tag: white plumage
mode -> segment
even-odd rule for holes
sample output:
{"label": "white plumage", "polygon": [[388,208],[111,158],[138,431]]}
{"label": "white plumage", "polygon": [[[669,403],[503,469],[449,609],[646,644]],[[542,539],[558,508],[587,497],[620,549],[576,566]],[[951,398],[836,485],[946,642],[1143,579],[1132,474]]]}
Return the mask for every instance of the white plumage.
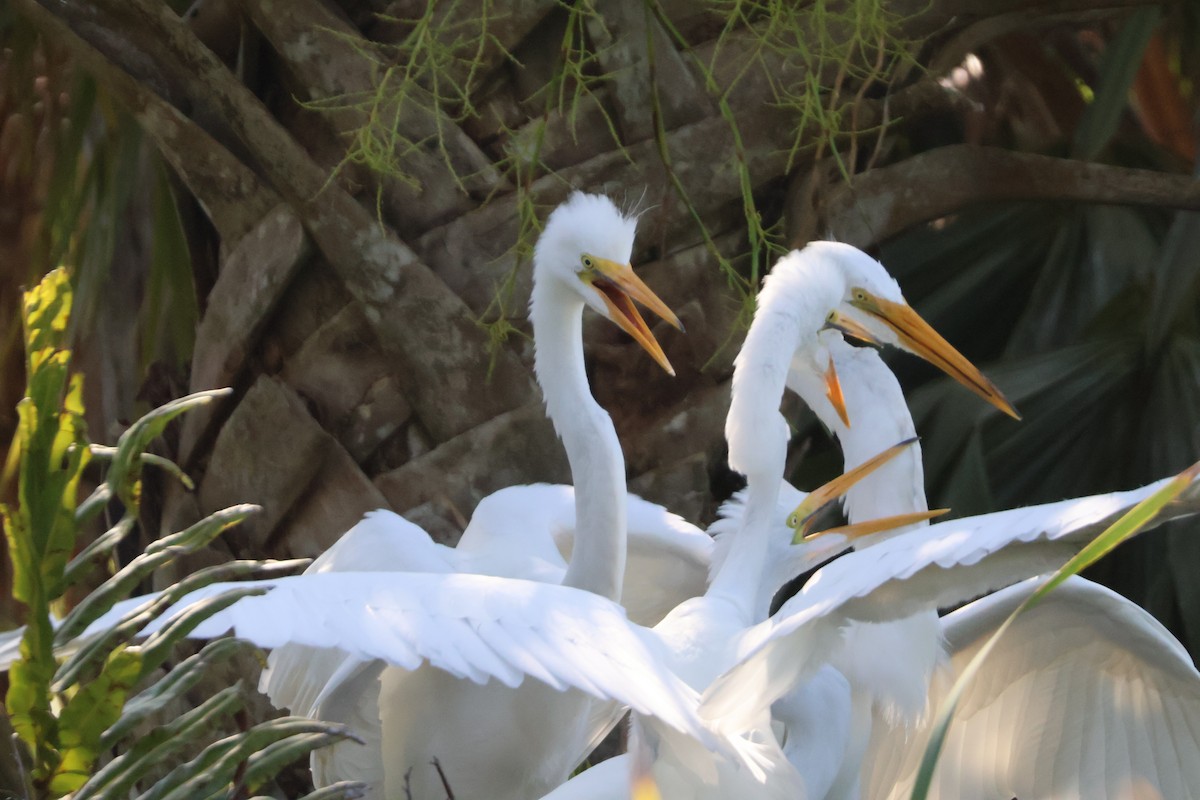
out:
{"label": "white plumage", "polygon": [[[660,508],[626,495],[623,459],[612,423],[590,394],[582,358],[582,311],[586,305],[626,330],[669,372],[671,367],[631,301],[636,299],[676,325],[674,314],[628,268],[636,224],[604,197],[575,193],[551,214],[535,248],[531,314],[536,348],[535,369],[550,416],[567,452],[576,488],[547,486],[511,487],[483,499],[456,549],[442,547],[393,514],[375,511],[311,566],[312,573],[360,570],[450,575],[466,573],[524,579],[580,588],[614,600],[620,599],[624,580],[638,581],[666,555],[681,558],[657,586],[630,594],[635,619],[653,623],[684,597],[702,589],[711,543],[707,536]],[[314,782],[323,785],[345,779],[366,779],[371,797],[399,796],[406,787],[417,797],[441,792],[441,779],[430,763],[437,758],[458,799],[521,800],[559,784],[593,744],[592,699],[577,689],[589,689],[536,670],[536,657],[526,653],[526,665],[547,683],[525,683],[512,689],[463,683],[459,678],[480,676],[469,671],[420,667],[420,662],[366,662],[363,655],[344,656],[291,644],[273,653],[260,685],[274,703],[299,713],[355,725],[368,747],[345,743],[313,753]],[[637,541],[652,537],[660,546],[636,549],[627,560],[627,504],[637,527]],[[502,586],[516,592],[518,584],[471,583],[494,599]],[[451,632],[432,626],[430,646]]]}
{"label": "white plumage", "polygon": [[[735,363],[731,407],[725,424],[731,466],[748,477],[747,499],[736,532],[723,531],[721,557],[714,561],[713,579],[706,593],[675,608],[654,630],[665,644],[668,668],[700,691],[744,655],[746,631],[766,617],[766,606],[781,577],[772,554],[772,538],[778,536],[778,504],[789,430],[778,408],[790,371],[804,371],[820,383],[829,356],[821,330],[830,312],[864,299],[886,305],[863,324],[882,328],[881,337],[898,340],[892,330],[899,308],[910,314],[897,285],[875,261],[856,250],[831,243],[818,243],[781,259],[767,279],[759,298],[755,319]],[[767,770],[767,783],[727,762],[712,763],[705,753],[653,719],[635,720],[626,770],[642,760],[653,774],[664,797],[729,798],[746,796],[795,797],[802,783],[772,733],[768,702],[742,714],[711,719],[732,735],[744,734],[757,745]],[[600,777],[584,774],[548,796],[547,800],[621,796],[620,770],[609,765]],[[938,353],[944,344],[931,330],[914,326],[917,344]],[[831,648],[839,635],[836,627],[814,629],[814,648]],[[793,551],[829,554],[830,543],[795,546]],[[800,387],[808,400],[808,383]],[[825,399],[823,387],[815,396]]]}
{"label": "white plumage", "polygon": [[[958,704],[929,797],[935,800],[1003,800],[1046,797],[1097,800],[1143,798],[1200,799],[1200,677],[1183,647],[1143,609],[1105,588],[1080,578],[1072,578],[1020,617],[1008,630]],[[877,719],[863,769],[864,796],[881,800],[907,800],[928,738],[928,723],[916,729],[902,729]],[[943,630],[951,657],[951,673],[934,683],[930,695],[931,709],[942,703],[953,673],[963,668],[992,633],[1041,582],[1036,578],[997,592],[943,618]]]}
{"label": "white plumage", "polygon": [[[928,609],[970,599],[1061,564],[1123,512],[1162,485],[957,520],[887,535],[826,565],[769,621],[763,598],[797,565],[842,545],[818,540],[779,558],[780,479],[787,436],[777,405],[785,384],[802,394],[840,438],[850,467],[912,428],[894,380],[873,352],[849,349],[834,335],[816,333],[828,309],[844,308],[882,338],[920,352],[931,341],[883,327],[904,301],[877,263],[846,246],[820,243],[781,260],[762,293],[760,312],[739,360],[727,433],[732,463],[750,478],[746,513],[715,557],[710,539],[662,509],[624,494],[623,463],[609,421],[587,392],[578,336],[582,305],[624,314],[611,285],[567,299],[575,267],[535,283],[535,326],[565,334],[538,341],[539,368],[550,412],[568,450],[577,487],[514,487],[485,499],[456,550],[433,544],[419,528],[388,512],[372,512],[302,576],[208,587],[176,604],[177,611],[227,589],[264,588],[215,615],[191,634],[200,639],[233,632],[275,652],[264,685],[274,698],[303,712],[365,726],[368,748],[340,745],[313,757],[317,780],[367,779],[378,796],[402,796],[406,769],[431,751],[442,762],[457,797],[530,797],[558,783],[621,705],[634,709],[633,752],[584,773],[547,796],[556,800],[627,797],[630,778],[647,769],[668,798],[823,797],[906,797],[927,732],[887,706],[908,710],[925,695],[943,632],[953,666],[961,665],[1030,590],[1028,583],[1002,590],[938,622]],[[1200,678],[1177,642],[1141,610],[1086,581],[1072,580],[1014,627],[962,703],[933,793],[938,798],[1124,797],[1146,785],[1168,798],[1196,796],[1200,743]],[[918,450],[912,450],[848,496],[852,519],[924,507]],[[617,601],[624,581],[662,575],[662,584],[626,598],[645,622],[702,584],[710,560],[717,564],[706,594],[675,607],[652,630],[630,621]],[[564,244],[551,237],[537,255],[540,264],[591,257],[591,281],[609,281],[599,240]],[[852,429],[842,426],[818,376],[831,354],[846,385]],[[1156,522],[1200,510],[1200,481],[1160,514]],[[93,636],[145,599],[122,603],[84,633]],[[942,367],[971,384],[965,366],[933,343]],[[589,216],[605,203],[576,196],[564,207]],[[658,359],[639,316],[622,323]],[[1003,408],[1006,402],[980,376],[971,387]],[[441,790],[426,778],[413,778],[413,796]],[[933,683],[931,702],[945,692],[945,676]]]}

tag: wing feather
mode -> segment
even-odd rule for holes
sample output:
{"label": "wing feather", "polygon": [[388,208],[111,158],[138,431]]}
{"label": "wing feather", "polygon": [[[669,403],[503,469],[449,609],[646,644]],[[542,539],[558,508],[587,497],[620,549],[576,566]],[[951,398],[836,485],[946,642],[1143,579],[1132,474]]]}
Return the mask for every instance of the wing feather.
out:
{"label": "wing feather", "polygon": [[[1098,585],[1075,577],[1013,624],[960,701],[930,798],[972,797],[981,800],[1008,800],[1013,797],[1053,797],[1057,800],[1116,800],[1136,796],[1193,798],[1200,783],[1200,676],[1175,639],[1143,610]],[[930,731],[925,727],[908,736],[877,721],[863,769],[865,796],[894,800],[908,797]],[[953,667],[960,670],[1003,619],[1039,584],[1036,579],[1011,587],[950,614],[945,620]],[[948,686],[941,682],[930,700],[939,704]],[[1007,750],[1008,758],[992,757]]]}
{"label": "wing feather", "polygon": [[[620,606],[596,595],[567,587],[481,575],[329,572],[270,580],[212,585],[187,596],[142,632],[148,635],[187,606],[228,589],[263,588],[266,593],[241,600],[202,623],[193,634],[195,638],[209,638],[232,632],[268,649],[292,644],[336,649],[355,659],[378,659],[410,671],[426,661],[456,677],[481,683],[493,678],[511,685],[528,673],[558,689],[569,687],[626,705],[712,747],[727,749],[697,716],[698,694],[669,670],[652,634],[628,622]],[[96,635],[146,598],[138,598],[118,605],[83,635]]]}
{"label": "wing feather", "polygon": [[[1061,565],[1129,508],[1154,493],[1172,479],[1168,478],[1138,489],[1074,499],[945,522],[919,528],[843,556],[822,567],[798,594],[789,599],[775,616],[749,630],[743,638],[743,660],[708,687],[702,708],[706,718],[757,713],[787,692],[812,669],[796,659],[805,649],[778,644],[824,617],[834,627],[848,620],[884,622],[907,617],[933,607],[958,603]],[[1200,481],[1195,481],[1176,501],[1166,507],[1148,527],[1200,511]],[[762,676],[771,675],[769,690],[760,697],[750,699],[746,687],[756,679],[762,684]],[[746,708],[749,699],[755,707]]]}
{"label": "wing feather", "polygon": [[[310,565],[305,574],[346,571],[380,571],[448,573],[456,570],[457,555],[454,550],[432,541],[423,529],[391,511],[383,509],[369,512]],[[276,707],[292,709],[296,713],[305,713],[322,693],[336,689],[329,684],[345,665],[346,655],[340,652],[292,645],[272,650],[258,688],[268,696]]]}

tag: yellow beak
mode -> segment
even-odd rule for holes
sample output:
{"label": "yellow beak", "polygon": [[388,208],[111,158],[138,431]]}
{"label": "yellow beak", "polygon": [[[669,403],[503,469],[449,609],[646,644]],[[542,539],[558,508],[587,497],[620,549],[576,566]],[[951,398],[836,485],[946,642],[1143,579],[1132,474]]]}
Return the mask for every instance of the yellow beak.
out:
{"label": "yellow beak", "polygon": [[850,539],[857,539],[868,535],[901,527],[937,517],[947,513],[951,510],[947,508],[920,512],[914,512],[887,517],[832,528],[808,534],[803,537],[804,541],[812,541],[818,537],[833,534],[843,535]]}
{"label": "yellow beak", "polygon": [[634,305],[635,300],[681,331],[683,327],[677,317],[666,305],[633,271],[629,264],[621,264],[605,259],[593,258],[595,274],[590,279],[591,285],[600,295],[614,322],[631,336],[671,375],[675,374],[661,347],[650,331],[646,323]]}
{"label": "yellow beak", "polygon": [[878,348],[882,348],[886,344],[880,340],[869,330],[851,317],[834,310],[829,313],[824,328],[840,331],[843,335],[857,340],[865,344]]}
{"label": "yellow beak", "polygon": [[881,320],[897,333],[901,346],[928,361],[1002,411],[1015,419],[1021,419],[1020,415],[994,384],[942,337],[907,304],[897,303],[876,297],[860,289],[856,289],[854,298],[849,302],[857,308]]}
{"label": "yellow beak", "polygon": [[832,356],[830,356],[829,363],[824,375],[824,380],[826,388],[826,396],[832,405],[845,426],[850,429],[851,425],[846,407],[841,385],[839,381]]}
{"label": "yellow beak", "polygon": [[798,543],[809,535],[817,514],[822,509],[842,496],[854,485],[897,456],[907,447],[916,442],[917,438],[913,437],[891,447],[811,492],[788,517],[787,526],[796,530],[792,543]]}

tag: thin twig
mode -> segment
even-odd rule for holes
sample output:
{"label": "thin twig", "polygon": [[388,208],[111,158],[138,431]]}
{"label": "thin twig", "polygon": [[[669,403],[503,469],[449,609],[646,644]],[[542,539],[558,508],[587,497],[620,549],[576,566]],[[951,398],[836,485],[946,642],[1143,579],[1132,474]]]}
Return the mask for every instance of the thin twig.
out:
{"label": "thin twig", "polygon": [[434,757],[431,762],[438,774],[439,778],[446,793],[446,800],[454,800],[454,795],[451,789],[447,778],[437,757]]}

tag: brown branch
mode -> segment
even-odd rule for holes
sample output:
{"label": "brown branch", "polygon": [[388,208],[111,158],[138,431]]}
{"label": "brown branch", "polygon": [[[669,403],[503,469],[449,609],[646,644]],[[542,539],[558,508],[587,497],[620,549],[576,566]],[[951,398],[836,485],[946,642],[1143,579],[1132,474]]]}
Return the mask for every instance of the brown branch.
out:
{"label": "brown branch", "polygon": [[[482,47],[473,58],[451,68],[449,78],[462,85],[467,80],[469,73],[474,72],[476,83],[484,80],[503,65],[510,53],[519,47],[527,37],[559,4],[554,0],[500,0],[491,3],[486,24],[487,35]],[[372,40],[389,43],[400,42],[411,30],[410,20],[420,19],[431,8],[436,21],[430,34],[445,48],[453,47],[460,33],[464,14],[484,9],[483,4],[443,2],[430,6],[426,0],[392,0],[383,12],[381,22],[366,32]],[[439,24],[452,14],[449,25]]]}
{"label": "brown branch", "polygon": [[[189,102],[221,116],[254,156],[268,179],[297,211],[310,234],[355,299],[359,301],[383,348],[401,362],[406,394],[435,439],[441,441],[523,403],[530,396],[530,376],[511,353],[501,352],[495,362],[490,383],[486,339],[461,301],[402,243],[338,186],[326,185],[326,174],[290,136],[252,94],[195,37],[165,5],[151,0],[99,0],[102,16],[81,12],[77,6],[36,0],[53,13],[60,13],[77,33],[105,40],[107,57],[140,79],[147,64],[174,77]],[[471,390],[486,385],[487,391]]]}
{"label": "brown branch", "polygon": [[1113,166],[970,145],[953,145],[930,151],[904,161],[859,175],[852,186],[842,186],[832,192],[827,203],[825,232],[837,240],[868,248],[913,226],[951,214],[975,204],[992,201],[1034,200],[1153,206],[1200,211],[1200,182],[1189,176]]}
{"label": "brown branch", "polygon": [[155,142],[163,156],[205,208],[214,225],[226,241],[237,241],[254,226],[270,208],[279,203],[279,197],[259,180],[256,175],[205,131],[160,97],[107,59],[101,52],[75,33],[59,18],[33,0],[15,0],[16,7],[48,37],[67,45],[82,66],[100,81],[112,95],[126,107]]}
{"label": "brown branch", "polygon": [[[665,128],[671,129],[699,121],[716,112],[715,107],[658,20],[649,15],[641,3],[630,3],[625,0],[597,0],[596,15],[588,18],[587,27],[603,72],[609,76],[607,80],[624,142],[628,144],[650,139],[654,133],[652,110],[652,86],[657,86]],[[648,36],[653,37],[653,54],[648,53]]]}
{"label": "brown branch", "polygon": [[[535,202],[548,207],[563,200],[573,187],[597,187],[632,205],[645,193],[645,203],[657,207],[646,215],[640,245],[659,239],[670,241],[674,251],[701,242],[701,236],[687,208],[675,201],[675,191],[665,172],[654,141],[646,141],[619,151],[610,151],[537,180],[529,187]],[[512,270],[515,254],[509,251],[518,234],[517,196],[509,194],[428,233],[413,243],[421,257],[479,314],[490,305],[495,287]],[[741,191],[732,133],[726,120],[716,116],[668,132],[667,141],[672,168],[706,225],[723,231],[732,207],[740,206]],[[765,95],[747,102],[738,119],[752,182],[757,187],[782,176],[787,165],[794,124],[787,111],[769,103]],[[857,121],[861,131],[875,130],[888,116],[914,118],[952,103],[954,97],[931,80],[912,85],[883,100],[865,101],[859,109]],[[524,308],[529,296],[530,276],[527,270],[519,274],[512,308]],[[805,133],[806,140],[815,134],[815,129]]]}
{"label": "brown branch", "polygon": [[393,509],[404,512],[427,503],[447,505],[465,517],[486,494],[505,486],[536,481],[559,482],[570,474],[564,452],[539,400],[493,419],[390,471],[375,477],[375,483]]}
{"label": "brown branch", "polygon": [[[473,141],[445,114],[439,112],[430,93],[412,86],[402,108],[396,115],[397,133],[412,143],[439,142],[446,155],[420,147],[400,155],[400,166],[416,185],[384,176],[372,176],[384,184],[386,213],[402,235],[418,233],[447,221],[477,206],[476,199],[496,189],[507,190],[506,181]],[[364,56],[376,47],[321,4],[310,0],[290,0],[282,5],[275,0],[250,0],[246,5],[251,18],[311,95],[303,99],[349,104],[375,91],[370,58]],[[331,115],[340,132],[355,131],[369,123],[362,108],[346,108]]]}

